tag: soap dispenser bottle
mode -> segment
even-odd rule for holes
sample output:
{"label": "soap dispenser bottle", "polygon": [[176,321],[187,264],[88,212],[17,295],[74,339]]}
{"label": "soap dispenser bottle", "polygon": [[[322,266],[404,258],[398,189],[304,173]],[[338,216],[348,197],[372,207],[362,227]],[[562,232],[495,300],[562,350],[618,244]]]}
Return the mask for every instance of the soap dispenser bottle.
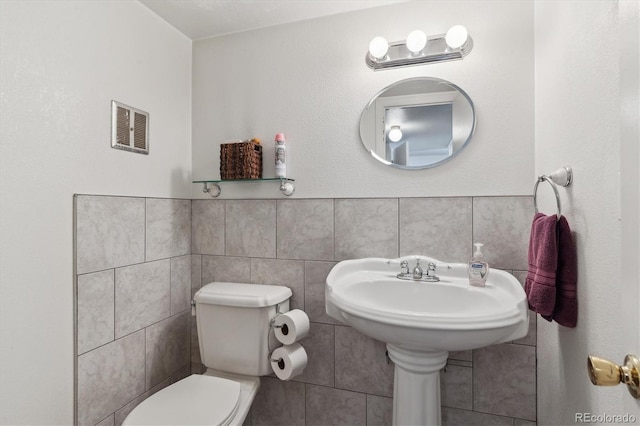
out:
{"label": "soap dispenser bottle", "polygon": [[476,250],[472,258],[468,263],[468,269],[469,281],[471,285],[475,286],[484,287],[486,283],[487,278],[489,271],[489,266],[487,262],[482,253],[482,248],[483,244],[479,243],[475,243]]}

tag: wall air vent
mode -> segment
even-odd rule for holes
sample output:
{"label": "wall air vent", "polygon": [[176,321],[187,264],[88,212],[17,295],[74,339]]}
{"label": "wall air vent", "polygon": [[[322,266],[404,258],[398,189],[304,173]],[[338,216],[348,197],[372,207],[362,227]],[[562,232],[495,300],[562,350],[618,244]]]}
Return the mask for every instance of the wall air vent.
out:
{"label": "wall air vent", "polygon": [[111,145],[113,148],[125,150],[138,153],[149,154],[149,142],[148,138],[149,132],[149,113],[112,100],[112,128]]}

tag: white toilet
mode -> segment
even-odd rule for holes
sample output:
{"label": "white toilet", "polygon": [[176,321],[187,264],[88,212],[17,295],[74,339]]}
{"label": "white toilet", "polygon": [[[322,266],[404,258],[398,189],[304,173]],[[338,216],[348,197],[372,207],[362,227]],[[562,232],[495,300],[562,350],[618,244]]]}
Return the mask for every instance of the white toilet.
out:
{"label": "white toilet", "polygon": [[161,390],[138,405],[126,418],[123,425],[242,425],[247,415],[260,384],[259,376],[271,374],[270,353],[281,344],[275,338],[270,323],[277,313],[289,312],[289,299],[293,293],[288,287],[268,285],[215,282],[202,287],[194,296],[201,358],[208,371],[203,375],[192,375]]}

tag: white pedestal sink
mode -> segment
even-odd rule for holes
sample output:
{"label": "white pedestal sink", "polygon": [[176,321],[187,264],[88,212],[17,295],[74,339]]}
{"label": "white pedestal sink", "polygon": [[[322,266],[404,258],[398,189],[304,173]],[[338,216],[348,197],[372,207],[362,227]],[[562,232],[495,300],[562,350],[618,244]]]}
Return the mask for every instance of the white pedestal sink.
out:
{"label": "white pedestal sink", "polygon": [[[513,276],[501,270],[491,269],[486,287],[471,287],[468,282],[466,264],[449,264],[423,256],[410,256],[398,259],[369,258],[343,261],[337,264],[327,277],[325,293],[327,313],[366,335],[386,343],[389,355],[395,364],[393,416],[394,425],[441,425],[439,372],[446,364],[449,351],[469,350],[525,337],[528,329],[528,305],[523,288]],[[440,278],[440,282],[408,281],[397,278],[402,260],[407,260],[412,269],[417,258],[423,267],[431,263],[437,264],[436,275]]]}

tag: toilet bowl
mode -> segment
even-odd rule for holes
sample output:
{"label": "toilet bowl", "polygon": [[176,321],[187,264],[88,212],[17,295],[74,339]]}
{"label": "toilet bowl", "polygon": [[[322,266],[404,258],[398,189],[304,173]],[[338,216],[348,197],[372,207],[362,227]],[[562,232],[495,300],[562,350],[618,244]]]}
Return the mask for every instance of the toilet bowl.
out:
{"label": "toilet bowl", "polygon": [[211,425],[229,426],[242,425],[247,415],[260,384],[260,378],[225,375],[227,378],[215,376],[215,372],[208,371],[202,375],[193,374],[161,390],[145,400],[134,409],[123,422],[123,426],[144,425]]}
{"label": "toilet bowl", "polygon": [[271,373],[269,354],[280,345],[275,338],[271,326],[271,321],[277,314],[289,311],[290,288],[281,286],[218,282],[207,284],[194,295],[201,359],[208,370],[202,375],[192,375],[173,384],[152,395],[133,409],[123,422],[123,426],[146,425],[242,425],[260,385],[260,376]]}

